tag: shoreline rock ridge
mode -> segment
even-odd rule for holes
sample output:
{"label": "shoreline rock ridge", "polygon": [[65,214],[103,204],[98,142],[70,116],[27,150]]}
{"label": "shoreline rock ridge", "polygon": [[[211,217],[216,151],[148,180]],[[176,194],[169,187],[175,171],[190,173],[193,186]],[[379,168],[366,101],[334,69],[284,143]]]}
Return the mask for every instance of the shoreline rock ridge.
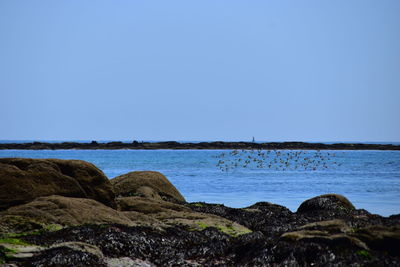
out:
{"label": "shoreline rock ridge", "polygon": [[161,142],[137,142],[139,141],[127,142],[114,141],[105,143],[93,141],[91,142],[62,142],[58,143],[40,142],[16,143],[0,143],[0,150],[8,149],[33,150],[46,150],[69,149],[89,149],[104,149],[108,150],[113,149],[130,149],[134,150],[159,149],[245,149],[254,149],[277,150],[283,149],[320,150],[400,150],[400,145],[388,144],[349,143],[335,143],[331,144],[321,143],[293,142],[270,142],[260,143],[239,141],[239,142],[220,141],[210,142],[194,142],[196,143],[171,141]]}

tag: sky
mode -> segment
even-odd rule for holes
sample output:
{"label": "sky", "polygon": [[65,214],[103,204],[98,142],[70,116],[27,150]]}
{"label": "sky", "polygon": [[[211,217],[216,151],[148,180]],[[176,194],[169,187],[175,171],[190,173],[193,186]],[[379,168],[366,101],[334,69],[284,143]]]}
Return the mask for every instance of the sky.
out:
{"label": "sky", "polygon": [[298,141],[400,141],[400,0],[373,1],[365,0],[266,1],[208,0],[197,1],[81,0],[1,0],[0,6],[0,140],[229,140]]}

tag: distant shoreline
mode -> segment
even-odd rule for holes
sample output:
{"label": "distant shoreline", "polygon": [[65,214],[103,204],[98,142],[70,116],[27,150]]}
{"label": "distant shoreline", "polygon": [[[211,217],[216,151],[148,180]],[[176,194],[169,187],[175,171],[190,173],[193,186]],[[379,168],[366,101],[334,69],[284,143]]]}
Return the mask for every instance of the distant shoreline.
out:
{"label": "distant shoreline", "polygon": [[93,149],[107,149],[111,150],[120,149],[143,150],[172,149],[178,150],[185,149],[194,149],[198,150],[207,149],[257,149],[270,150],[283,149],[306,150],[400,150],[400,145],[386,144],[351,143],[337,143],[331,144],[299,142],[267,142],[263,143],[247,142],[225,142],[221,141],[211,142],[182,143],[174,141],[158,142],[142,142],[134,141],[130,143],[116,141],[104,143],[93,141],[84,143],[78,142],[61,142],[57,143],[43,142],[9,143],[0,143],[0,150],[12,149],[21,150],[55,150],[78,149],[86,150]]}

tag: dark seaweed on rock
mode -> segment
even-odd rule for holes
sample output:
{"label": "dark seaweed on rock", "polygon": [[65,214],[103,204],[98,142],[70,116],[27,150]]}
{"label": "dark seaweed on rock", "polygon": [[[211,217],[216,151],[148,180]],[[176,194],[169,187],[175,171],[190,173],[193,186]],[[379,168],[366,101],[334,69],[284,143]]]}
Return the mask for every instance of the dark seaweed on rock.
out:
{"label": "dark seaweed on rock", "polygon": [[[75,263],[79,259],[94,266],[102,266],[112,259],[129,259],[143,263],[133,266],[311,266],[346,266],[356,264],[360,266],[398,266],[400,262],[400,223],[399,216],[392,216],[388,218],[370,214],[362,210],[356,210],[346,198],[338,195],[324,195],[311,199],[320,212],[292,212],[285,207],[262,201],[244,209],[231,208],[216,204],[198,203],[184,204],[196,211],[215,214],[239,223],[253,230],[253,232],[235,237],[223,233],[216,228],[210,227],[200,231],[176,225],[161,229],[150,227],[127,226],[114,224],[110,225],[87,225],[71,227],[54,232],[45,232],[39,235],[29,235],[20,237],[24,242],[42,246],[50,246],[55,243],[84,242],[99,248],[104,257],[98,258],[88,255],[81,251],[76,252],[62,248],[57,250],[60,255],[65,255],[66,259],[55,258],[54,250],[42,252],[29,259],[22,259],[17,262],[27,267],[32,263],[60,263],[64,262]],[[307,200],[302,204],[306,205],[311,200]],[[60,266],[48,264],[42,266]]]}
{"label": "dark seaweed on rock", "polygon": [[19,266],[28,267],[62,266],[87,267],[87,266],[96,267],[108,267],[103,260],[90,253],[86,253],[81,251],[77,251],[66,247],[60,247],[58,248],[50,249],[43,253],[37,255],[33,257],[28,260],[24,260],[18,263]]}
{"label": "dark seaweed on rock", "polygon": [[[356,262],[360,266],[396,266],[399,262],[399,255],[390,254],[367,250],[349,246],[343,246],[315,239],[304,239],[296,242],[289,240],[282,240],[278,238],[267,238],[262,232],[255,232],[234,238],[222,233],[215,228],[208,228],[202,231],[192,231],[178,227],[172,227],[162,231],[144,227],[129,227],[118,225],[112,225],[105,227],[94,225],[87,225],[68,228],[55,232],[23,237],[25,241],[41,245],[48,245],[56,242],[75,241],[86,242],[99,247],[104,255],[103,259],[91,257],[85,254],[68,251],[60,251],[66,258],[63,262],[76,263],[75,259],[81,259],[85,262],[90,261],[92,266],[100,266],[110,258],[119,258],[128,257],[132,259],[138,259],[156,266],[306,266],[310,265],[321,266],[346,266]],[[49,263],[57,262],[52,250],[51,253],[42,253],[33,258],[20,261],[23,266],[31,266],[32,261]],[[74,266],[69,263],[63,266]],[[46,266],[61,266],[59,265],[42,265]]]}

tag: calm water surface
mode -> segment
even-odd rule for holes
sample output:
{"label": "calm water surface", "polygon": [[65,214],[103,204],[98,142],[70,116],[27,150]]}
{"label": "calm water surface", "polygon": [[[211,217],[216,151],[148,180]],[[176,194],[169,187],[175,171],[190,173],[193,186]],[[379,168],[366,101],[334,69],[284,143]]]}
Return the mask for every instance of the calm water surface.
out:
{"label": "calm water surface", "polygon": [[154,170],[162,172],[173,183],[189,202],[202,201],[213,203],[221,203],[233,207],[244,207],[259,201],[266,201],[286,206],[294,212],[305,199],[326,193],[336,193],[345,195],[358,208],[364,208],[371,212],[386,216],[400,213],[400,151],[333,151],[321,151],[323,155],[331,154],[329,163],[334,161],[338,163],[315,171],[309,170],[288,170],[260,169],[253,166],[245,168],[238,168],[224,173],[215,166],[219,159],[215,157],[225,151],[211,150],[40,150],[36,151],[28,150],[0,150],[0,157],[58,158],[65,159],[81,159],[95,164],[110,178],[135,170]]}

